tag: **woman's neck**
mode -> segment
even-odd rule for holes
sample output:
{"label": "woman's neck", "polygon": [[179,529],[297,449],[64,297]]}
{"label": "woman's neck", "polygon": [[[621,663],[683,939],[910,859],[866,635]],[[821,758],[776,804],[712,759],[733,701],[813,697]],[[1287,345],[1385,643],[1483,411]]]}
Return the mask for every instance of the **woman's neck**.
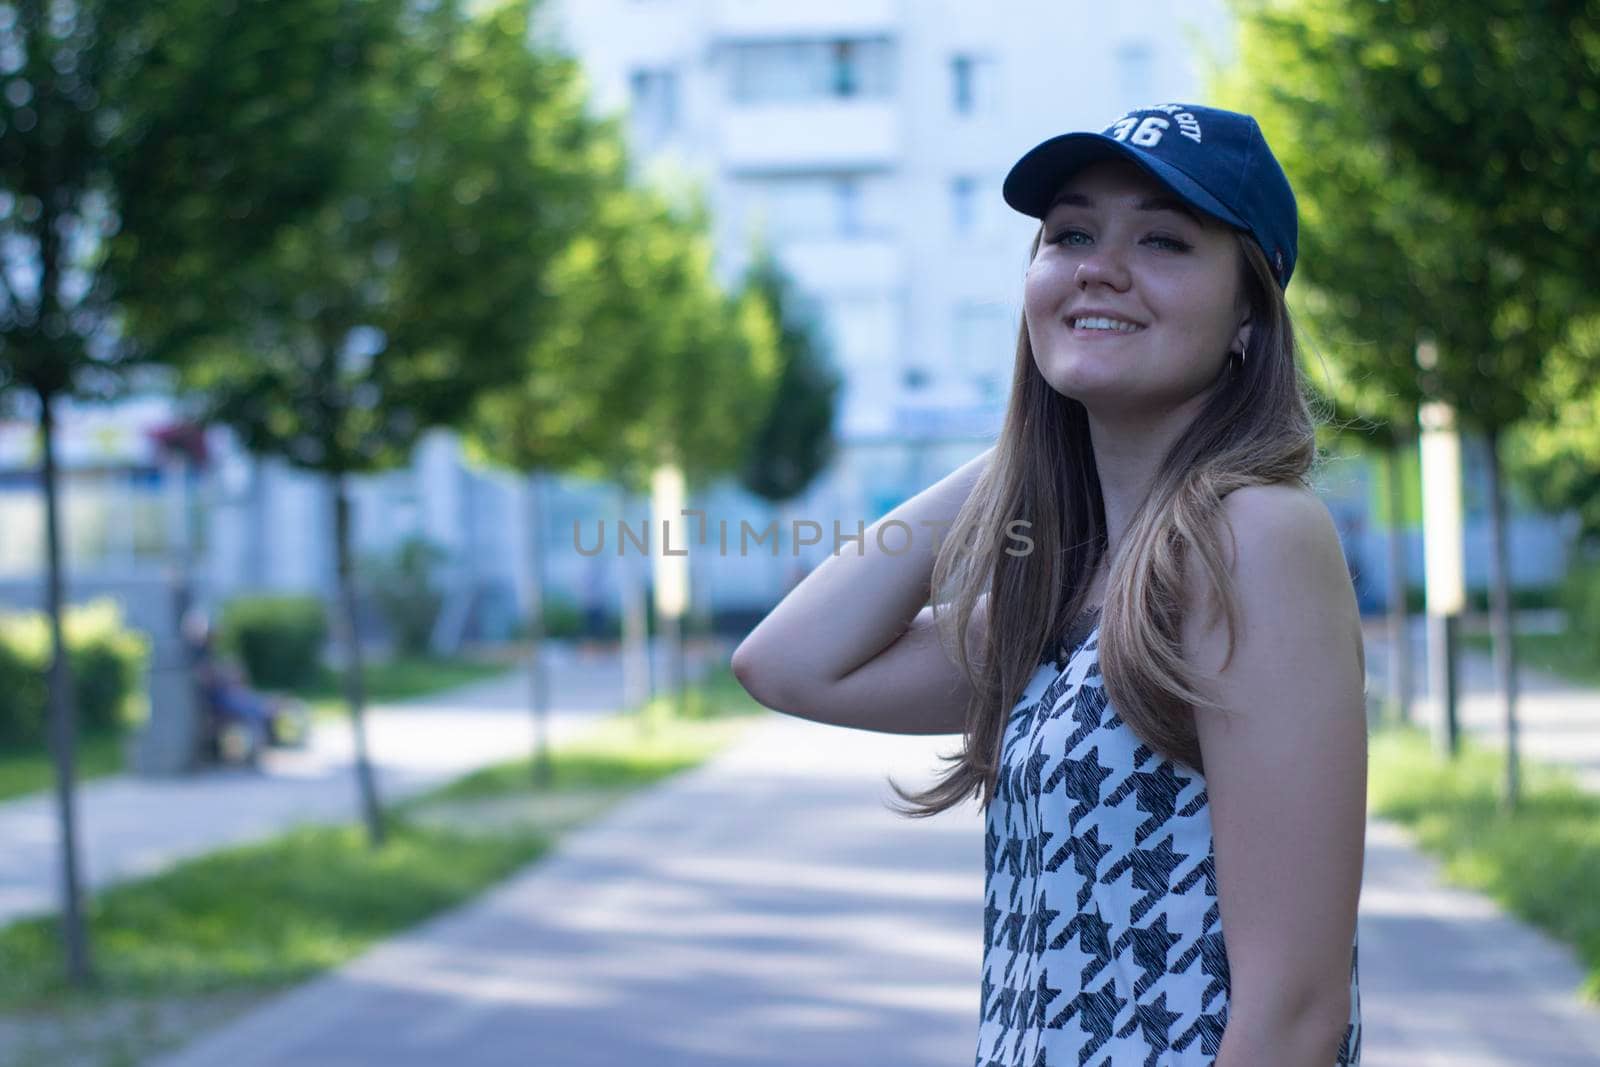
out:
{"label": "woman's neck", "polygon": [[1152,416],[1088,412],[1088,421],[1107,524],[1107,561],[1114,558],[1133,516],[1146,497],[1165,456],[1204,404],[1205,397],[1204,393],[1179,406]]}

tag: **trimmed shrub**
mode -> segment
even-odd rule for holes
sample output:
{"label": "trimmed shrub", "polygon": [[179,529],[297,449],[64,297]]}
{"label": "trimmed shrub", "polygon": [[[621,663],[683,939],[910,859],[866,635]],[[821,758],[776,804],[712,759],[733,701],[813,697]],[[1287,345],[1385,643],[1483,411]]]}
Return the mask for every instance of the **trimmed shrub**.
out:
{"label": "trimmed shrub", "polygon": [[310,596],[239,597],[224,606],[218,636],[223,649],[240,660],[253,686],[269,690],[294,690],[316,683],[322,672],[322,655],[328,636],[327,610],[320,599]]}
{"label": "trimmed shrub", "polygon": [[443,595],[434,580],[435,569],[447,560],[442,548],[420,537],[411,537],[402,542],[390,557],[366,560],[361,570],[361,584],[368,589],[393,639],[395,650],[402,655],[421,656],[430,650],[432,633],[444,600]]}
{"label": "trimmed shrub", "polygon": [[[112,599],[100,599],[81,606],[69,606],[62,616],[79,729],[88,732],[116,732],[131,723],[142,696],[141,681],[150,651],[145,637],[125,627],[119,605]],[[45,743],[47,735],[47,677],[51,651],[48,621],[43,612],[0,615],[0,740],[9,745],[34,746]]]}
{"label": "trimmed shrub", "polygon": [[1592,638],[1600,639],[1600,560],[1572,564],[1560,589],[1561,606],[1568,612],[1568,625],[1571,630]]}
{"label": "trimmed shrub", "polygon": [[[570,639],[588,635],[586,621],[577,604],[565,596],[547,594],[543,600],[543,618],[545,635],[553,639]],[[528,628],[525,620],[521,629],[525,634]]]}

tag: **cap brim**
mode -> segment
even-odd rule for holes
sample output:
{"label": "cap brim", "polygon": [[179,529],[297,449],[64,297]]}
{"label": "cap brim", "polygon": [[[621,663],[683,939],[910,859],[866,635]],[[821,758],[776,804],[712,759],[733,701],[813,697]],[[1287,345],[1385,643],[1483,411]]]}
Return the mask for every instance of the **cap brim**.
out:
{"label": "cap brim", "polygon": [[1122,159],[1137,165],[1198,210],[1248,232],[1249,226],[1201,185],[1175,166],[1103,134],[1078,132],[1056,136],[1038,145],[1018,160],[1004,180],[1001,193],[1008,204],[1020,213],[1041,219],[1046,215],[1062,183],[1087,164],[1107,159]]}

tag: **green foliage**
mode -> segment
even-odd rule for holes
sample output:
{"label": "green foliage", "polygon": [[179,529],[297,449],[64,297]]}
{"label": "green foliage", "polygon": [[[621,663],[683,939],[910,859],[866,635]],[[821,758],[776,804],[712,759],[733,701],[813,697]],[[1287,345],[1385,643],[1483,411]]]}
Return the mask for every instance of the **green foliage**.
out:
{"label": "green foliage", "polygon": [[1583,789],[1567,773],[1524,761],[1525,786],[1516,812],[1508,815],[1501,805],[1504,757],[1468,743],[1454,763],[1437,758],[1423,732],[1393,729],[1376,733],[1370,747],[1369,794],[1371,811],[1407,826],[1424,849],[1442,858],[1450,880],[1487,893],[1511,912],[1574,947],[1589,972],[1585,990],[1590,999],[1600,1000],[1600,896],[1593,889],[1600,881],[1600,797]]}
{"label": "green foliage", "polygon": [[6,6],[12,14],[0,36],[20,66],[7,68],[8,91],[0,102],[0,191],[13,206],[0,221],[11,262],[40,285],[4,289],[7,312],[0,321],[0,389],[10,382],[43,393],[110,391],[116,384],[104,371],[135,359],[174,354],[222,328],[238,303],[221,297],[232,268],[268,247],[284,223],[323,198],[348,138],[348,115],[339,105],[385,45],[400,7],[398,0],[291,0],[268,4],[219,5],[201,0],[80,0],[69,7],[35,3]]}
{"label": "green foliage", "polygon": [[801,494],[830,463],[835,452],[834,428],[837,397],[842,382],[828,360],[815,323],[803,312],[800,295],[770,253],[758,257],[744,280],[747,294],[764,306],[766,315],[778,326],[776,347],[779,370],[765,417],[754,430],[740,474],[741,483],[751,492],[771,502],[787,501]]}
{"label": "green foliage", "polygon": [[443,601],[443,595],[433,577],[435,570],[446,558],[445,550],[423,538],[411,537],[403,541],[389,557],[369,560],[363,570],[363,582],[376,602],[394,638],[396,652],[403,656],[416,657],[428,653],[433,628]]}
{"label": "green foliage", "polygon": [[1573,282],[1565,297],[1594,305],[1600,293],[1600,270],[1592,251],[1600,242],[1600,211],[1593,201],[1600,165],[1594,149],[1600,130],[1600,1],[1572,0],[1531,4],[1505,0],[1363,0],[1349,4],[1349,30],[1360,38],[1360,100],[1373,107],[1372,120],[1395,155],[1453,203],[1478,205],[1487,213],[1487,233],[1501,252],[1524,260],[1530,271],[1547,269]]}
{"label": "green foliage", "polygon": [[[1507,174],[1498,190],[1467,198],[1457,195],[1417,160],[1453,151],[1454,127],[1412,126],[1401,121],[1425,98],[1438,102],[1435,46],[1450,51],[1448,28],[1459,18],[1481,17],[1477,4],[1346,2],[1342,0],[1239,0],[1240,60],[1222,95],[1231,103],[1256,113],[1301,197],[1301,261],[1307,290],[1296,298],[1313,340],[1333,366],[1326,391],[1363,418],[1409,430],[1411,411],[1424,391],[1452,403],[1467,425],[1495,431],[1525,418],[1552,348],[1566,332],[1572,307],[1558,298],[1567,285],[1553,263],[1534,259],[1499,226],[1495,206],[1514,194],[1515,176]],[[1424,378],[1414,368],[1414,347],[1424,334],[1437,339],[1438,363]],[[1514,86],[1501,85],[1505,106],[1522,106]]]}
{"label": "green foliage", "polygon": [[270,254],[240,273],[255,312],[247,326],[188,366],[188,384],[207,397],[210,417],[230,425],[252,452],[279,454],[300,467],[336,474],[378,469],[403,461],[421,431],[463,418],[482,389],[517,379],[526,371],[521,355],[538,337],[551,310],[544,279],[551,260],[569,241],[592,195],[591,130],[574,61],[529,42],[529,6],[509,3],[471,18],[454,2],[416,10],[349,105],[358,116],[338,171],[338,193],[285,229]]}
{"label": "green foliage", "polygon": [[[542,599],[544,636],[555,639],[569,639],[584,636],[600,636],[587,633],[587,621],[576,603],[570,598],[563,596],[553,596],[547,593]],[[615,623],[614,617],[610,622]]]}
{"label": "green foliage", "polygon": [[[149,651],[145,637],[124,627],[120,608],[114,600],[101,599],[79,607],[69,607],[62,618],[79,728],[87,733],[117,733],[134,718],[142,700],[141,682]],[[43,744],[46,736],[46,680],[52,651],[48,622],[42,613],[0,615],[0,744],[29,748]]]}
{"label": "green foliage", "polygon": [[1535,502],[1551,510],[1574,510],[1581,521],[1580,537],[1592,547],[1600,547],[1600,315],[1575,320],[1539,391],[1539,407],[1549,416],[1518,428],[1507,440],[1507,467],[1516,484]]}
{"label": "green foliage", "polygon": [[547,329],[527,355],[528,366],[511,387],[487,392],[477,407],[471,431],[477,450],[492,461],[519,471],[568,470],[620,481],[636,492],[645,489],[651,470],[664,463],[680,464],[692,480],[734,469],[759,417],[765,412],[776,375],[775,325],[763,304],[746,293],[731,297],[716,282],[708,219],[702,206],[678,207],[657,191],[624,184],[620,149],[607,163],[612,175],[582,231],[554,262],[545,283],[554,303]]}
{"label": "green foliage", "polygon": [[1327,13],[1328,3],[1238,3],[1239,63],[1217,78],[1217,94],[1226,104],[1255,114],[1296,191],[1300,214],[1299,256],[1289,298],[1301,328],[1308,377],[1334,409],[1337,422],[1356,420],[1354,435],[1381,448],[1412,429],[1420,393],[1413,353],[1427,309],[1418,303],[1407,244],[1409,233],[1424,223],[1413,216],[1420,201],[1414,182],[1395,172],[1362,111],[1350,106],[1351,76],[1338,51],[1339,22]]}
{"label": "green foliage", "polygon": [[313,684],[322,673],[322,657],[328,634],[326,607],[320,599],[312,596],[238,597],[225,605],[219,629],[221,647],[240,659],[252,684],[268,690],[294,690]]}

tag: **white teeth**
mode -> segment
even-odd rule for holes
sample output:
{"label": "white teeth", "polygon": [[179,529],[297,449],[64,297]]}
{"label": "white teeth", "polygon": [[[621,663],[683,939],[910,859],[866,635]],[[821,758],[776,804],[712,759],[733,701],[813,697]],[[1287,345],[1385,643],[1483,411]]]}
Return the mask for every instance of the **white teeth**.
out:
{"label": "white teeth", "polygon": [[1127,333],[1134,332],[1142,327],[1135,324],[1104,317],[1074,318],[1073,323],[1074,329],[1105,330]]}

